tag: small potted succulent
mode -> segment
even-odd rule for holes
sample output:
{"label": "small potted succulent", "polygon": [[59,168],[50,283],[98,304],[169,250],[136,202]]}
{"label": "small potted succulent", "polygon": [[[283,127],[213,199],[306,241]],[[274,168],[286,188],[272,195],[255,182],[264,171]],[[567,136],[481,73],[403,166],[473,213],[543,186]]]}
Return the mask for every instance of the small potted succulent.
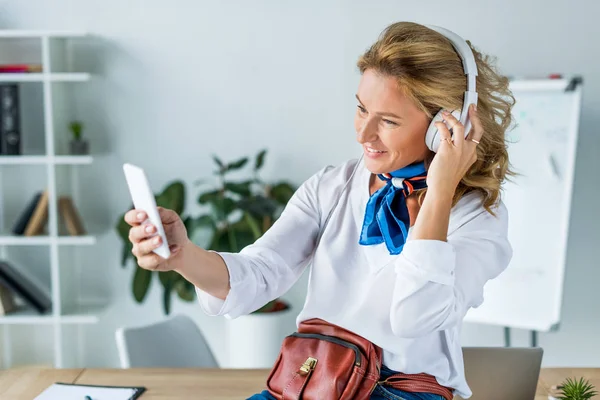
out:
{"label": "small potted succulent", "polygon": [[567,378],[562,384],[556,388],[560,391],[558,393],[553,395],[553,398],[560,400],[588,400],[593,398],[597,393],[593,385],[591,385],[588,381],[581,378],[579,380],[571,378]]}
{"label": "small potted succulent", "polygon": [[83,124],[79,121],[73,121],[68,125],[72,135],[70,143],[70,154],[75,155],[85,155],[89,153],[89,145],[87,139],[82,138]]}

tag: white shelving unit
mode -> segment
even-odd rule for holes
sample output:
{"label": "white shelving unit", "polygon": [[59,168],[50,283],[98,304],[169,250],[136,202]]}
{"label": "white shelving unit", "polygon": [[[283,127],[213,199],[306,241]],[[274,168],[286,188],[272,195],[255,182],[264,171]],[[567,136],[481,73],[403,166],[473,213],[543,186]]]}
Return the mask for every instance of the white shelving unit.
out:
{"label": "white shelving unit", "polygon": [[[83,236],[67,236],[59,233],[59,219],[57,203],[59,192],[57,167],[69,174],[71,195],[77,206],[78,192],[78,169],[93,164],[93,155],[78,156],[66,155],[66,143],[61,143],[56,136],[57,129],[63,129],[73,115],[69,115],[69,108],[62,103],[72,84],[80,84],[92,79],[91,73],[71,72],[70,40],[85,38],[88,34],[81,32],[0,30],[0,41],[9,40],[14,44],[21,40],[31,43],[38,49],[42,67],[42,73],[0,74],[0,82],[40,82],[43,95],[43,118],[45,155],[0,156],[0,187],[2,183],[4,167],[45,168],[46,187],[49,197],[47,235],[30,237],[11,235],[4,232],[0,235],[0,258],[9,260],[8,251],[11,246],[45,246],[49,251],[49,286],[52,303],[52,311],[44,316],[32,311],[18,312],[0,317],[0,325],[3,329],[3,367],[12,366],[13,355],[12,350],[14,337],[10,334],[14,325],[30,325],[34,328],[43,326],[52,328],[53,357],[52,364],[57,368],[66,367],[65,351],[74,348],[73,343],[65,343],[64,325],[74,325],[93,324],[98,322],[98,314],[102,312],[101,305],[81,303],[79,289],[77,283],[80,276],[79,266],[83,264],[80,256],[75,262],[75,273],[65,273],[61,258],[63,247],[89,246],[96,244],[96,236],[92,234]],[[0,193],[0,225],[6,228],[4,198],[11,193]],[[83,216],[86,231],[93,233]],[[28,110],[21,109],[21,119],[26,116]],[[80,254],[74,251],[74,259]]]}

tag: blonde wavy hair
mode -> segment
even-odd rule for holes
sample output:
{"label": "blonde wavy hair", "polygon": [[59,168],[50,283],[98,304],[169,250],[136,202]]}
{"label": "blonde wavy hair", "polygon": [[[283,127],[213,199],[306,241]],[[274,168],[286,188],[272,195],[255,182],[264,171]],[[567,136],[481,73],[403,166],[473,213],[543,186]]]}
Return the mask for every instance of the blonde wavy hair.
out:
{"label": "blonde wavy hair", "polygon": [[[359,58],[357,65],[362,75],[367,69],[396,79],[400,90],[431,118],[441,109],[461,109],[467,85],[467,80],[460,57],[452,45],[451,41],[441,34],[425,26],[411,22],[398,22],[390,25],[383,31],[377,41]],[[492,214],[491,207],[499,201],[501,188],[505,178],[514,173],[510,168],[505,137],[505,133],[513,122],[511,112],[515,100],[509,88],[509,79],[496,71],[495,58],[481,53],[467,40],[473,52],[478,70],[476,85],[478,96],[477,110],[484,129],[483,136],[477,148],[477,160],[464,176],[456,190],[453,205],[466,194],[475,190],[483,194],[483,207]],[[427,189],[420,193],[421,200]],[[426,162],[430,163],[434,153]]]}

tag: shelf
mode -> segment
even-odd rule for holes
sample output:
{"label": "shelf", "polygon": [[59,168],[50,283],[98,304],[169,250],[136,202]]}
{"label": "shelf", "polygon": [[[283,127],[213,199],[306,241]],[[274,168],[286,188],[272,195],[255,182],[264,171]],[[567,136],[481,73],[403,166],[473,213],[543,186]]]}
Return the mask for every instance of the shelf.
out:
{"label": "shelf", "polygon": [[50,74],[42,73],[0,73],[0,82],[41,82],[47,80],[53,82],[85,82],[91,80],[91,74],[87,73],[48,73]]}
{"label": "shelf", "polygon": [[85,165],[93,163],[93,156],[89,155],[75,156],[65,155],[63,156],[57,156],[53,157],[54,164],[63,165]]}
{"label": "shelf", "polygon": [[81,236],[59,236],[57,239],[58,245],[76,245],[74,246],[81,245],[94,245],[96,242],[96,236],[92,235],[83,235]]}
{"label": "shelf", "polygon": [[0,73],[0,82],[39,82],[43,81],[43,73]]}
{"label": "shelf", "polygon": [[18,155],[14,156],[0,156],[0,165],[36,165],[45,164],[68,165],[85,165],[93,163],[93,156],[89,155],[75,156],[66,155],[64,156],[60,156],[30,155]]}
{"label": "shelf", "polygon": [[0,155],[0,165],[4,164],[5,165],[25,165],[46,164],[48,160],[48,156],[38,155]]}
{"label": "shelf", "polygon": [[92,78],[90,73],[50,73],[48,75],[50,81],[57,82],[83,82],[88,81]]}
{"label": "shelf", "polygon": [[39,314],[36,310],[28,308],[6,315],[0,316],[0,325],[22,325],[33,324],[37,325],[42,324],[52,324],[56,322],[63,324],[94,324],[99,322],[99,314],[102,313],[105,306],[97,304],[74,307],[66,307],[65,312],[61,315],[56,316],[51,314]]}
{"label": "shelf", "polygon": [[96,238],[94,235],[68,236],[62,235],[57,237],[43,236],[44,235],[32,236],[2,235],[0,238],[0,245],[23,246],[48,245],[55,243],[59,245],[73,246],[84,245],[94,245],[96,242]]}
{"label": "shelf", "polygon": [[0,30],[0,38],[39,38],[43,37],[62,38],[74,38],[83,37],[87,36],[87,33],[82,31],[71,31],[49,30]]}

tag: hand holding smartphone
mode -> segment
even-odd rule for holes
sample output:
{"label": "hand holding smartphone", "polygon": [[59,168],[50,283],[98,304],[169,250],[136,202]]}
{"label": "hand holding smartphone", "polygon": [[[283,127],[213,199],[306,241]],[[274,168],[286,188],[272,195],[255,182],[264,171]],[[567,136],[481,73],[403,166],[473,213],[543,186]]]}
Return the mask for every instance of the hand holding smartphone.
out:
{"label": "hand holding smartphone", "polygon": [[161,219],[159,214],[154,195],[149,184],[146,174],[142,168],[126,162],[123,166],[124,172],[134,206],[134,208],[145,212],[148,217],[148,221],[156,227],[157,231],[154,236],[159,235],[162,240],[161,245],[152,251],[165,259],[169,258],[171,254]]}

